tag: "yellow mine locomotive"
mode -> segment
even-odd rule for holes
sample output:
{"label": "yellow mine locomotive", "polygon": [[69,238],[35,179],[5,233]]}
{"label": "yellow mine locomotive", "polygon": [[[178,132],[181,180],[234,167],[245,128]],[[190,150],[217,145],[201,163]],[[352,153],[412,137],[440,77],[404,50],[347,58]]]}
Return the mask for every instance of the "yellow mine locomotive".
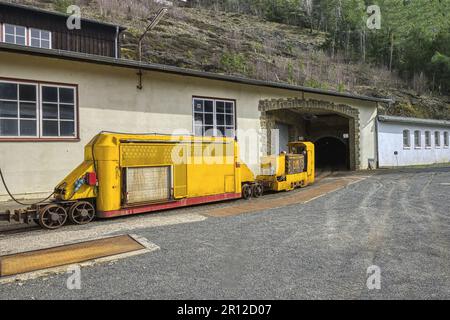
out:
{"label": "yellow mine locomotive", "polygon": [[107,218],[151,212],[241,198],[248,199],[262,196],[265,191],[288,191],[298,187],[306,186],[314,182],[314,145],[310,143],[297,142],[289,144],[289,153],[264,158],[262,164],[262,175],[256,177],[248,167],[240,160],[238,143],[234,139],[225,138],[163,135],[138,135],[103,132],[96,136],[85,148],[85,161],[56,186],[52,201],[34,205],[29,208],[7,212],[0,216],[0,220],[12,220],[29,223],[36,221],[42,228],[55,229],[62,227],[67,221],[81,225],[91,222],[95,217]]}
{"label": "yellow mine locomotive", "polygon": [[314,144],[307,142],[293,142],[288,144],[289,152],[282,152],[280,155],[274,156],[263,157],[261,167],[262,175],[258,176],[256,180],[263,185],[264,189],[278,192],[281,191],[290,191],[295,189],[295,188],[307,186],[315,182],[315,161],[314,152],[315,154]]}

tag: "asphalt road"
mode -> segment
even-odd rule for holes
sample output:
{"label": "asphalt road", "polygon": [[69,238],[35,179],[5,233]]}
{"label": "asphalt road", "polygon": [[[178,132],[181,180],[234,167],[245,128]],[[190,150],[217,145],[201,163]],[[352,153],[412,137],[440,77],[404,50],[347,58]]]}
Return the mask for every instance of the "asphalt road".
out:
{"label": "asphalt road", "polygon": [[[450,168],[381,172],[363,181],[303,205],[296,205],[279,209],[223,218],[211,218],[193,223],[140,229],[133,231],[161,247],[158,251],[109,264],[82,269],[82,290],[68,290],[66,286],[67,274],[56,275],[46,279],[40,279],[0,286],[0,299],[275,299],[450,299]],[[381,290],[369,290],[366,284],[368,266],[377,265],[381,271]]]}

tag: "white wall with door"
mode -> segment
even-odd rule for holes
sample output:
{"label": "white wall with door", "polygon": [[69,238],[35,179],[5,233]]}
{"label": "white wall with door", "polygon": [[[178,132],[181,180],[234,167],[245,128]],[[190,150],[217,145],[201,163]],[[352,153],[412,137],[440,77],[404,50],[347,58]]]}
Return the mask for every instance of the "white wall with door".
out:
{"label": "white wall with door", "polygon": [[278,122],[276,124],[276,129],[279,131],[274,133],[275,135],[279,134],[278,135],[277,139],[275,139],[278,143],[278,153],[284,152],[288,152],[289,150],[288,143],[290,142],[289,139],[289,125]]}

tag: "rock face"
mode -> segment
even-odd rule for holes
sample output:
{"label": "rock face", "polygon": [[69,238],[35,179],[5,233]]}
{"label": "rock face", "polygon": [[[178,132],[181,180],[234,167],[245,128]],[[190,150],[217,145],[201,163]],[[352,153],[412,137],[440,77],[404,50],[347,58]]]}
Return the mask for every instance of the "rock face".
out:
{"label": "rock face", "polygon": [[[171,7],[169,12],[155,29],[151,31],[145,39],[143,47],[143,61],[165,64],[205,71],[239,75],[258,79],[284,82],[311,87],[356,93],[379,97],[391,97],[396,101],[392,106],[382,108],[381,113],[424,118],[450,119],[450,98],[431,94],[421,95],[412,90],[410,85],[394,74],[385,69],[358,62],[352,62],[343,55],[331,57],[324,51],[329,37],[326,33],[266,21],[256,17],[238,14],[180,7]],[[125,1],[80,0],[74,1],[82,7],[84,17],[116,23],[128,27],[122,38],[122,57],[135,60],[138,39],[148,24],[148,17],[153,17],[159,7],[154,2],[142,1]],[[48,9],[62,9],[66,0],[58,0],[51,3],[46,0],[19,0],[18,2],[34,5]]]}
{"label": "rock face", "polygon": [[412,90],[391,88],[390,89],[378,88],[364,88],[359,92],[370,96],[383,97],[391,97],[395,102],[390,106],[384,106],[380,108],[380,114],[411,117],[436,119],[445,120],[450,120],[450,97],[446,96],[419,95]]}

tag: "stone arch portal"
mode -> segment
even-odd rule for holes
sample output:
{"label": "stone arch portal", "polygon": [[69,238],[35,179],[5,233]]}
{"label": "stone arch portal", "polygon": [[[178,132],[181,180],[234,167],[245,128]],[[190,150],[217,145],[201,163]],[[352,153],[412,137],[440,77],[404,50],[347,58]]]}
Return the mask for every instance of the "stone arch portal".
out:
{"label": "stone arch portal", "polygon": [[[263,140],[263,153],[268,155],[276,151],[272,150],[272,132],[276,127],[278,122],[282,121],[293,126],[304,120],[305,115],[322,117],[324,115],[340,117],[348,120],[348,134],[349,164],[349,170],[360,170],[360,115],[359,110],[348,105],[344,104],[337,104],[330,102],[310,99],[306,100],[296,98],[294,99],[282,99],[262,100],[259,104],[259,110],[261,114],[261,128],[265,133],[262,138]],[[298,131],[294,130],[289,135],[297,140],[300,135],[297,135]],[[336,130],[335,138],[342,139],[341,132]],[[306,134],[305,139],[316,141],[321,137],[311,138]]]}

